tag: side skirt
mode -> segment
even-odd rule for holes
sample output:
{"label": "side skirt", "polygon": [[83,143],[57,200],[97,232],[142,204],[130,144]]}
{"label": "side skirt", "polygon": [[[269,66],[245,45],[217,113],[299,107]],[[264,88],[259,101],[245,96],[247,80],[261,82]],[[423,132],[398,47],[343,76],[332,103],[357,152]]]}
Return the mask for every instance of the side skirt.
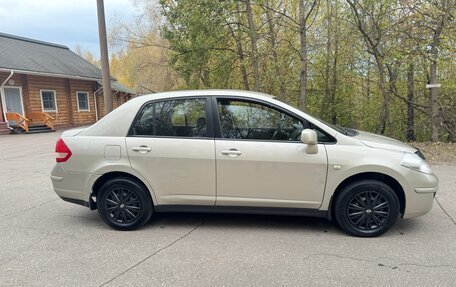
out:
{"label": "side skirt", "polygon": [[249,214],[272,215],[304,216],[319,217],[327,217],[327,211],[324,211],[315,209],[293,208],[262,207],[255,207],[233,206],[205,206],[183,205],[159,205],[154,207],[154,211],[158,213],[169,212],[184,212],[207,213],[220,213]]}

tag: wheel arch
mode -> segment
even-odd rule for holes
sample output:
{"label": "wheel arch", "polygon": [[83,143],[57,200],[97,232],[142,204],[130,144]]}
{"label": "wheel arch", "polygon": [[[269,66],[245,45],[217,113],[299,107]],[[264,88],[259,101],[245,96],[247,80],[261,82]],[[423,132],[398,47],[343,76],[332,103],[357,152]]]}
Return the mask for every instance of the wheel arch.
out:
{"label": "wheel arch", "polygon": [[350,184],[357,181],[369,179],[377,180],[386,184],[393,190],[398,198],[400,206],[400,212],[403,217],[406,205],[406,198],[404,189],[398,181],[392,177],[386,174],[378,172],[363,172],[361,173],[355,174],[345,179],[338,185],[333,194],[331,198],[328,215],[330,220],[334,215],[334,203],[337,197],[344,188]]}
{"label": "wheel arch", "polygon": [[127,172],[119,171],[112,171],[104,174],[97,179],[92,186],[92,191],[90,201],[91,199],[91,203],[95,203],[93,208],[91,204],[91,209],[96,209],[96,202],[93,202],[92,197],[97,197],[98,193],[98,192],[103,185],[105,183],[109,180],[114,178],[123,177],[129,178],[137,182],[143,186],[148,192],[153,205],[156,202],[152,191],[144,181],[140,178],[139,177]]}

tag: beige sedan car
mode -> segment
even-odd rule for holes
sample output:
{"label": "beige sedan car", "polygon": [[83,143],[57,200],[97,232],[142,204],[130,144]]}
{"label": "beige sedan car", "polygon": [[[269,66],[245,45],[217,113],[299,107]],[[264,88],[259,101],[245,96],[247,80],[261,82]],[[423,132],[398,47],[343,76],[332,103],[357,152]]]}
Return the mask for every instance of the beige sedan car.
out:
{"label": "beige sedan car", "polygon": [[394,139],[328,124],[265,94],[243,91],[221,90],[168,92],[138,97],[124,104],[90,127],[65,131],[56,144],[57,161],[51,176],[55,192],[64,200],[97,209],[102,219],[112,227],[125,230],[134,229],[143,225],[157,212],[211,212],[277,214],[325,217],[336,220],[342,229],[355,236],[372,237],[386,232],[394,223],[399,215],[404,218],[420,216],[430,211],[438,185],[438,179],[431,171],[419,150]]}

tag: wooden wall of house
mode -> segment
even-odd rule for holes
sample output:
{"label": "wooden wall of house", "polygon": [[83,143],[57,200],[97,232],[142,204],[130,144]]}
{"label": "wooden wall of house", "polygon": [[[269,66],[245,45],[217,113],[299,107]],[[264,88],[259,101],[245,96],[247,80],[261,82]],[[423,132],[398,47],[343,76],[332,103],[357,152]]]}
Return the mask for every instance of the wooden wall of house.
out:
{"label": "wooden wall of house", "polygon": [[120,93],[116,93],[114,92],[115,94],[113,96],[113,110],[117,108],[117,107],[121,105],[121,98],[119,94]]}
{"label": "wooden wall of house", "polygon": [[[132,95],[123,92],[119,92],[113,91],[113,109],[115,109],[121,105],[128,101],[128,99],[132,97]],[[98,94],[97,92],[97,100],[98,112],[99,118],[101,118],[105,115],[104,104],[104,97],[103,92],[99,92]]]}
{"label": "wooden wall of house", "polygon": [[[70,80],[71,99],[73,114],[73,118],[75,126],[76,125],[90,124],[96,122],[96,116],[94,99],[93,94],[96,87],[96,82],[92,82],[83,80],[74,80]],[[88,92],[89,96],[89,111],[82,111],[78,112],[77,99],[77,92]]]}
{"label": "wooden wall of house", "polygon": [[[57,108],[57,112],[46,112],[55,118],[55,125],[80,125],[91,124],[96,121],[96,115],[93,94],[96,87],[96,81],[80,80],[41,76],[20,74],[15,74],[12,78],[15,82],[14,86],[21,87],[25,114],[26,116],[31,112],[42,112],[41,94],[41,90],[54,90],[56,95]],[[90,111],[78,111],[76,91],[89,93],[88,101],[89,100]],[[2,82],[8,77],[9,73],[0,73],[0,81]]]}
{"label": "wooden wall of house", "polygon": [[[92,81],[68,79],[51,77],[33,76],[27,75],[28,81],[30,104],[30,108],[34,111],[41,111],[41,96],[40,91],[48,89],[56,91],[57,105],[57,113],[48,113],[56,119],[56,124],[63,125],[78,125],[91,124],[96,121],[95,111],[95,107],[93,99],[93,90],[94,92],[96,82]],[[77,98],[76,92],[88,92],[89,111],[78,111]]]}
{"label": "wooden wall of house", "polygon": [[[93,124],[96,120],[96,115],[94,97],[94,92],[97,87],[96,81],[81,80],[42,76],[21,74],[13,74],[14,86],[22,87],[22,96],[24,107],[25,117],[32,112],[42,112],[41,90],[51,90],[55,91],[57,107],[57,112],[46,112],[50,115],[55,118],[55,125],[68,125],[73,126]],[[78,111],[77,98],[77,92],[86,92],[90,95],[88,96],[90,111]],[[113,95],[113,107],[114,109],[127,101],[130,95],[120,92]],[[96,99],[97,103],[98,118],[100,119],[105,115],[104,106],[103,93],[97,93]],[[0,85],[9,75],[10,73],[0,72]],[[2,117],[0,117],[0,122],[2,121]]]}
{"label": "wooden wall of house", "polygon": [[104,101],[104,97],[102,92],[98,92],[96,96],[98,112],[98,116],[100,120],[105,114],[105,108]]}
{"label": "wooden wall of house", "polygon": [[[14,74],[12,78],[15,82],[15,85],[13,86],[21,86],[21,75],[16,73],[17,74]],[[0,84],[1,84],[7,79],[10,74],[9,72],[0,72]],[[6,85],[6,86],[10,86],[9,85],[8,83],[4,85]]]}
{"label": "wooden wall of house", "polygon": [[122,92],[118,92],[114,94],[113,99],[113,109],[117,108],[118,107],[124,103],[128,101],[127,96],[128,94]]}
{"label": "wooden wall of house", "polygon": [[70,124],[70,116],[67,99],[68,95],[65,83],[66,80],[62,78],[55,78],[38,76],[24,75],[24,87],[29,91],[27,92],[23,91],[23,98],[28,100],[28,104],[24,103],[26,110],[26,115],[31,112],[42,112],[41,90],[54,90],[55,92],[57,108],[57,112],[45,112],[55,118],[55,124]]}

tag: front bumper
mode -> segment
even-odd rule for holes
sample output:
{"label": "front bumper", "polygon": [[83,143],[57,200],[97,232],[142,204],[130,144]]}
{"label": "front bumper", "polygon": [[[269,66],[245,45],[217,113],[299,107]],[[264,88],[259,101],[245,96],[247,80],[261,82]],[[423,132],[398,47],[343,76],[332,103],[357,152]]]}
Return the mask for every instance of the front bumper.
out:
{"label": "front bumper", "polygon": [[65,201],[85,206],[95,210],[96,205],[91,198],[91,191],[93,184],[99,176],[94,174],[89,173],[73,172],[67,172],[59,162],[54,167],[51,173],[51,179],[55,193]]}
{"label": "front bumper", "polygon": [[432,208],[435,195],[438,190],[439,181],[437,177],[433,174],[427,174],[421,173],[414,171],[410,171],[407,177],[412,186],[406,190],[406,207],[405,212],[403,218],[411,218],[423,215],[429,212]]}
{"label": "front bumper", "polygon": [[438,190],[438,186],[436,187],[432,187],[418,188],[414,188],[415,192],[418,193],[423,194],[427,193],[431,193],[435,194]]}

